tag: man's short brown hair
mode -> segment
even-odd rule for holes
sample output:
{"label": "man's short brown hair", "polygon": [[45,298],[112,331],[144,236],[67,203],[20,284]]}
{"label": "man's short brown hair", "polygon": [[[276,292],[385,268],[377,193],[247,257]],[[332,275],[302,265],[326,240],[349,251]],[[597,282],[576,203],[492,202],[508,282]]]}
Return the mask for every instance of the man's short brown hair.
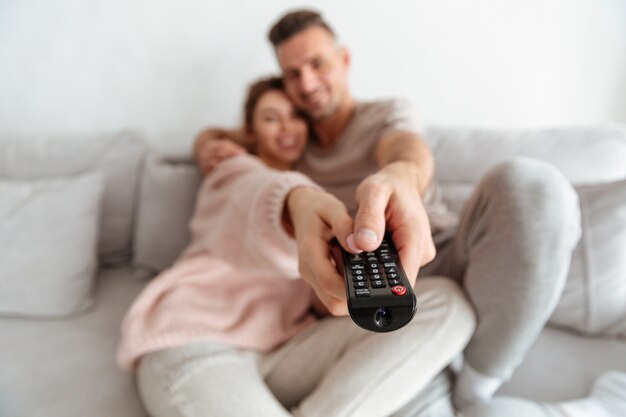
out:
{"label": "man's short brown hair", "polygon": [[270,41],[275,48],[293,36],[311,27],[315,26],[324,28],[326,30],[334,37],[335,35],[333,31],[330,27],[323,19],[320,13],[310,10],[297,10],[288,13],[278,20],[272,27],[269,32],[268,37]]}

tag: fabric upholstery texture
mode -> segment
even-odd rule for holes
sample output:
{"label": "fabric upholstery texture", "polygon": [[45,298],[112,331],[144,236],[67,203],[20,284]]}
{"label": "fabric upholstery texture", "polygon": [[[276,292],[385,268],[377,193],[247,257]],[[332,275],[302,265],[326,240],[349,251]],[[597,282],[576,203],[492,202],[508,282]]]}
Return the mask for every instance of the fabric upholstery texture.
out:
{"label": "fabric upholstery texture", "polygon": [[552,323],[591,334],[600,334],[626,336],[626,180],[577,187],[581,207],[582,237],[574,252],[568,280],[561,300],[551,319]]}
{"label": "fabric upholstery texture", "polygon": [[14,179],[0,178],[0,285],[0,314],[60,317],[77,313],[92,305],[91,289],[97,266],[96,253],[103,187],[103,176],[98,172],[75,176],[44,179]]}
{"label": "fabric upholstery texture", "polygon": [[[80,316],[62,320],[48,320],[0,316],[0,416],[45,416],[82,417],[88,415],[146,417],[136,392],[132,376],[116,367],[114,360],[121,320],[129,305],[147,282],[133,278],[133,269],[129,267],[133,230],[136,237],[143,210],[135,202],[145,148],[140,135],[124,134],[54,140],[30,138],[19,140],[0,139],[0,178],[38,178],[50,176],[75,175],[91,170],[103,170],[105,175],[104,209],[99,246],[100,259],[105,261],[95,282],[95,305]],[[618,240],[626,228],[622,211],[602,207],[618,207],[613,200],[606,203],[592,202],[597,194],[605,199],[626,175],[626,134],[623,129],[611,127],[555,129],[532,131],[492,130],[456,128],[430,128],[424,131],[436,157],[437,176],[450,207],[459,210],[479,177],[490,167],[515,155],[535,157],[554,163],[575,185],[585,206],[585,194],[593,207],[592,223],[603,219],[603,227],[612,228],[614,232],[602,231]],[[606,336],[607,332],[624,334],[623,321],[601,321],[619,316],[619,309],[608,315],[615,298],[609,298],[610,303],[593,304],[594,319],[585,323],[584,329],[599,333],[594,338],[561,329],[546,328],[524,362],[500,393],[547,401],[569,399],[586,394],[592,379],[607,369],[626,369],[626,339]],[[195,169],[189,159],[185,165],[176,165],[168,160],[164,170],[174,167],[189,169],[189,176],[181,175],[181,183],[170,181],[174,188],[188,187],[186,208],[192,212],[195,188],[192,173]],[[155,215],[161,222],[178,218],[175,224],[163,226],[182,234],[171,240],[182,241],[187,230],[187,219],[171,214],[181,206],[174,205]],[[570,293],[576,298],[571,305],[579,307],[581,293],[567,288],[562,303]],[[174,245],[163,252],[173,260],[182,246]],[[595,258],[597,262],[604,263],[619,257],[602,253]],[[165,148],[179,139],[167,136],[162,142]],[[112,262],[126,262],[125,268],[110,268]],[[171,191],[168,201],[175,200],[178,190]],[[579,185],[590,184],[592,189],[581,191]],[[604,291],[617,287],[602,283]]]}
{"label": "fabric upholstery texture", "polygon": [[141,183],[139,193],[137,219],[134,230],[133,257],[133,262],[136,267],[154,274],[170,266],[190,241],[188,223],[193,213],[196,196],[201,180],[200,173],[193,163],[174,162],[165,160],[153,155],[147,158],[141,178]]}
{"label": "fabric upholstery texture", "polygon": [[492,166],[516,156],[525,156],[550,162],[563,172],[572,183],[578,185],[615,181],[626,177],[626,128],[618,125],[608,125],[595,127],[576,127],[526,130],[504,129],[486,129],[442,128],[432,127],[425,130],[425,138],[431,147],[436,160],[436,178],[441,184],[448,183],[476,183]]}
{"label": "fabric upholstery texture", "polygon": [[69,137],[37,138],[3,138],[0,142],[0,177],[21,178],[39,178],[49,176],[73,175],[90,170],[101,170],[104,174],[105,185],[98,248],[100,262],[107,265],[124,263],[130,260],[133,218],[135,209],[136,187],[146,148],[141,136],[132,132],[123,132],[117,134],[86,137],[75,136]]}
{"label": "fabric upholstery texture", "polygon": [[49,320],[0,317],[0,332],[2,339],[0,348],[0,417],[147,417],[136,391],[132,374],[123,371],[115,364],[115,353],[119,339],[119,325],[131,302],[145,285],[145,281],[134,279],[130,268],[109,268],[100,272],[96,280],[94,307],[84,314],[74,318],[63,320]]}

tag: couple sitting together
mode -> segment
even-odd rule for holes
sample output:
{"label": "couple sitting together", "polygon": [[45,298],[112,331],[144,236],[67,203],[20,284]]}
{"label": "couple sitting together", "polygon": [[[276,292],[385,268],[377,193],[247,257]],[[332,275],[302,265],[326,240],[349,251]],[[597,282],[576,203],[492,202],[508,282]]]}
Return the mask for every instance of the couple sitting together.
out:
{"label": "couple sitting together", "polygon": [[[348,88],[349,55],[319,13],[305,10],[285,14],[269,32],[283,76],[253,82],[245,102],[243,129],[209,129],[198,135],[193,152],[204,175],[190,226],[192,241],[173,266],[154,279],[133,304],[124,321],[118,356],[121,366],[136,372],[140,395],[151,417],[197,416],[208,417],[416,417],[487,416],[516,417],[624,417],[626,409],[619,390],[625,390],[626,375],[609,372],[598,381],[590,397],[566,403],[542,404],[520,399],[491,397],[504,381],[508,380],[551,315],[567,275],[571,254],[580,234],[578,201],[572,187],[556,169],[540,161],[516,160],[495,167],[481,180],[459,219],[447,211],[433,177],[433,157],[422,137],[412,109],[405,101],[355,102]],[[419,303],[412,322],[391,333],[374,333],[361,329],[348,317],[343,277],[338,273],[329,256],[329,243],[334,237],[351,254],[377,249],[386,231],[390,232]]]}

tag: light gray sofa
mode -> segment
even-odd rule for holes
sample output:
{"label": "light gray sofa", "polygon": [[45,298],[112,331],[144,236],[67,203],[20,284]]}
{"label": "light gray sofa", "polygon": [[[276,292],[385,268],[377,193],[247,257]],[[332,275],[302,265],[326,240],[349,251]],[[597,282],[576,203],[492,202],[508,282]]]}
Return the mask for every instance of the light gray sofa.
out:
{"label": "light gray sofa", "polygon": [[[116,367],[115,356],[121,320],[130,304],[152,276],[170,264],[188,240],[186,227],[200,178],[190,159],[190,138],[144,138],[135,131],[108,136],[47,139],[5,138],[0,141],[0,417],[145,416],[131,376]],[[520,131],[430,128],[425,132],[436,157],[438,178],[450,207],[458,211],[479,177],[497,162],[519,155],[544,159],[558,166],[578,189],[582,206],[584,234],[571,267],[569,282],[550,322],[511,381],[499,392],[540,400],[560,400],[584,395],[595,377],[608,369],[626,370],[626,130],[619,126]]]}

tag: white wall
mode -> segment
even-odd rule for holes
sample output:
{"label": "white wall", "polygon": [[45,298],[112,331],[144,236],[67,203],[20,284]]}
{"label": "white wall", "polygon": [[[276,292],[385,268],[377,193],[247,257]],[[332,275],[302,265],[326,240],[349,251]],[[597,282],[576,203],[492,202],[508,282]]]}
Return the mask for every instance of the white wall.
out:
{"label": "white wall", "polygon": [[[245,85],[252,79],[278,70],[265,35],[271,23],[284,11],[307,3],[282,0],[253,1],[165,0],[54,0],[0,0],[0,136],[100,132],[129,127],[154,132],[194,132],[208,124],[232,124],[238,122]],[[508,127],[598,123],[610,120],[626,122],[626,0],[403,0],[387,1],[325,0],[315,2],[353,53],[351,84],[356,97],[365,98],[400,95],[412,98],[427,124],[463,125]]]}

